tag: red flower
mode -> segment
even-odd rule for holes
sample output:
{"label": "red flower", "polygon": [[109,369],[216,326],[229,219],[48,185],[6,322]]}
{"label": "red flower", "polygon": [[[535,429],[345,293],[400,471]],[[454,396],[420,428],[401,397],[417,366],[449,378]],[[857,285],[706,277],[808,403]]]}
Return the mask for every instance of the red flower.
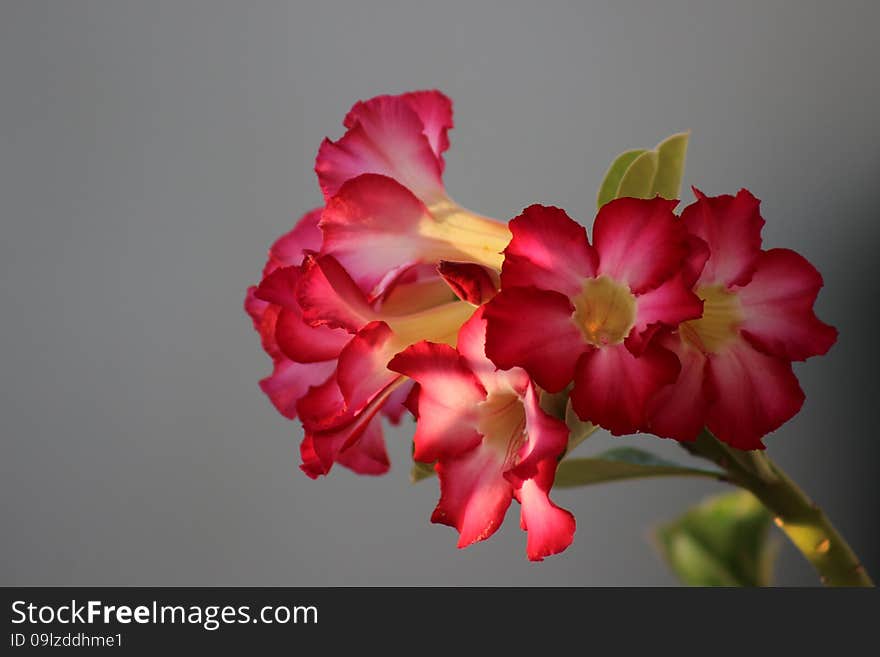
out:
{"label": "red flower", "polygon": [[[286,417],[292,419],[297,418],[297,404],[314,387],[325,385],[336,369],[338,356],[350,337],[345,331],[325,326],[314,327],[305,323],[295,293],[298,282],[303,273],[302,263],[306,252],[320,248],[321,234],[317,227],[320,210],[313,210],[302,217],[292,230],[277,240],[270,249],[261,284],[248,289],[244,306],[261,338],[263,347],[273,361],[273,374],[260,381],[260,386],[278,410]],[[373,414],[362,427],[365,439],[345,445],[337,456],[338,461],[357,472],[365,474],[379,474],[388,470],[389,464],[382,440],[380,419]],[[321,470],[310,439],[307,435],[301,448],[304,463],[303,470],[315,477]]]}
{"label": "red flower", "polygon": [[[328,205],[311,213],[290,233],[273,246],[261,285],[248,291],[246,306],[275,365],[275,373],[260,384],[285,417],[301,419],[306,432],[301,448],[304,471],[312,477],[327,473],[335,461],[364,474],[379,474],[389,469],[381,429],[381,414],[397,423],[412,384],[384,366],[397,352],[422,339],[453,342],[462,323],[473,313],[473,306],[497,290],[497,274],[473,262],[500,269],[501,251],[510,238],[506,225],[465,211],[449,199],[442,184],[443,154],[449,144],[447,132],[452,126],[451,102],[437,91],[429,91],[382,97],[357,103],[345,118],[346,134],[336,143],[325,140],[318,153],[316,171]],[[446,264],[442,275],[437,268],[443,257],[460,262]]]}
{"label": "red flower", "polygon": [[509,223],[514,237],[505,251],[501,292],[487,305],[487,355],[499,368],[523,367],[541,388],[557,393],[573,381],[572,406],[581,419],[598,424],[618,435],[646,429],[646,403],[661,387],[675,380],[680,366],[673,353],[659,346],[653,336],[659,327],[675,327],[682,321],[699,317],[702,303],[683,281],[681,268],[689,252],[685,229],[671,211],[677,202],[657,198],[650,200],[623,198],[608,203],[598,212],[593,229],[594,245],[589,244],[585,230],[558,208],[533,205]]}
{"label": "red flower", "polygon": [[[411,386],[401,375],[388,369],[385,365],[398,353],[410,345],[425,339],[453,344],[459,329],[474,312],[473,304],[457,299],[442,278],[422,280],[417,276],[396,283],[381,299],[371,303],[341,265],[330,255],[308,258],[296,289],[298,303],[303,310],[303,319],[316,329],[341,330],[349,334],[349,339],[339,352],[334,373],[322,385],[313,387],[298,401],[297,409],[312,449],[320,464],[311,470],[320,474],[326,473],[345,449],[361,440],[370,420],[381,410],[394,421],[403,411],[403,403]],[[437,284],[444,286],[445,295],[435,288]],[[426,299],[432,299],[432,305],[426,305]]]}
{"label": "red flower", "polygon": [[540,408],[537,390],[524,370],[516,368],[501,372],[484,356],[485,322],[479,310],[460,330],[456,349],[448,345],[421,341],[400,353],[389,364],[389,368],[413,378],[419,385],[414,405],[418,419],[414,458],[427,463],[435,462],[441,485],[441,497],[431,521],[456,527],[460,534],[458,546],[462,548],[491,536],[500,525],[513,498],[521,503],[521,527],[528,532],[527,551],[529,559],[539,561],[568,547],[573,539],[576,522],[570,513],[556,506],[548,496],[554,480],[557,460],[565,450],[569,433],[565,423],[549,416]]}
{"label": "red flower", "polygon": [[814,267],[797,253],[786,249],[761,250],[761,231],[764,221],[759,212],[759,201],[745,189],[734,196],[706,197],[695,189],[698,200],[683,211],[682,220],[689,233],[707,243],[709,250],[694,255],[689,264],[693,288],[704,303],[703,317],[681,324],[677,333],[663,336],[662,345],[676,352],[683,366],[677,382],[664,388],[652,402],[650,427],[654,434],[691,441],[705,424],[720,440],[740,449],[763,449],[762,438],[796,414],[805,400],[790,363],[826,353],[836,340],[837,331],[816,318],[812,306],[824,281]]}
{"label": "red flower", "polygon": [[444,163],[442,155],[449,145],[447,132],[452,126],[452,105],[450,100],[438,91],[422,91],[395,96],[381,96],[357,103],[345,118],[346,134],[336,142],[325,140],[319,151],[315,167],[327,204],[320,221],[324,237],[322,253],[333,255],[346,269],[371,300],[382,294],[398,275],[419,264],[435,265],[442,260],[480,263],[500,271],[503,250],[510,238],[507,226],[464,209],[449,198],[442,181]]}

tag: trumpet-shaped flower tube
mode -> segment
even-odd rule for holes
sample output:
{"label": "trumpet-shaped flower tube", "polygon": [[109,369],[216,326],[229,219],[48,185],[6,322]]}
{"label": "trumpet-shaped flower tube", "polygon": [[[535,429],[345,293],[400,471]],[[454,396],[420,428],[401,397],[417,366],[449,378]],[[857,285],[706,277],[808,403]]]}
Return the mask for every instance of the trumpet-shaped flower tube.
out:
{"label": "trumpet-shaped flower tube", "polygon": [[574,517],[548,499],[558,460],[565,450],[569,433],[565,423],[549,416],[540,408],[537,390],[525,371],[518,368],[500,372],[484,355],[485,321],[480,310],[460,330],[456,348],[446,344],[420,342],[409,347],[390,362],[389,368],[414,379],[418,384],[417,411],[418,423],[414,441],[414,459],[434,463],[440,480],[441,496],[431,521],[456,527],[460,535],[458,546],[464,547],[491,536],[500,525],[513,498],[521,503],[521,527],[528,532],[527,554],[530,559],[539,560],[563,550],[571,543],[575,529]]}
{"label": "trumpet-shaped flower tube", "polygon": [[646,429],[646,403],[660,388],[676,379],[680,365],[674,354],[656,341],[657,331],[673,328],[683,321],[700,317],[702,303],[685,282],[682,268],[690,253],[687,232],[672,212],[676,202],[657,198],[649,200],[624,198],[605,204],[596,217],[591,245],[584,229],[558,208],[534,205],[509,223],[513,237],[505,252],[500,293],[487,304],[487,355],[499,368],[523,367],[541,388],[557,393],[573,381],[571,403],[578,416],[619,435]]}
{"label": "trumpet-shaped flower tube", "polygon": [[511,236],[506,225],[464,209],[449,198],[442,181],[443,153],[449,146],[448,131],[452,126],[452,103],[438,91],[422,91],[394,96],[381,96],[357,103],[345,118],[346,134],[336,142],[325,140],[318,152],[315,168],[327,203],[321,222],[324,237],[323,253],[335,256],[372,300],[381,295],[399,274],[418,264],[436,265],[440,260],[474,262],[500,270],[503,250]]}
{"label": "trumpet-shaped flower tube", "polygon": [[721,440],[739,449],[763,449],[762,437],[782,425],[800,410],[804,397],[790,363],[826,353],[836,340],[836,330],[817,319],[812,307],[823,282],[821,276],[805,258],[787,249],[761,250],[761,231],[764,221],[759,212],[759,201],[745,189],[734,196],[707,197],[695,190],[697,201],[684,210],[681,217],[688,231],[708,245],[707,257],[692,270],[693,289],[704,302],[704,313],[700,318],[684,322],[676,333],[663,336],[663,345],[677,354],[683,366],[677,381],[660,391],[651,404],[651,430],[659,435],[693,441],[704,424]]}

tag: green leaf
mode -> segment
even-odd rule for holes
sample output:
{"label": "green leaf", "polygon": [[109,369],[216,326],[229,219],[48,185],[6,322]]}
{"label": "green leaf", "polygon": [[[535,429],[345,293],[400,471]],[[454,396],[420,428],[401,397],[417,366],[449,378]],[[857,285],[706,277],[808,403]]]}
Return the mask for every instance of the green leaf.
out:
{"label": "green leaf", "polygon": [[625,197],[648,198],[653,198],[653,186],[658,167],[659,157],[657,151],[645,151],[635,159],[624,173],[617,191],[615,198]]}
{"label": "green leaf", "polygon": [[422,463],[418,461],[414,461],[410,471],[410,482],[414,484],[424,479],[429,478],[435,475],[435,472],[433,464]]}
{"label": "green leaf", "polygon": [[617,192],[624,174],[636,158],[646,151],[643,149],[637,149],[623,152],[613,161],[606,174],[598,193],[597,202],[597,207],[601,208],[603,205],[617,197]]}
{"label": "green leaf", "polygon": [[685,584],[693,586],[768,586],[771,580],[773,563],[778,545],[767,538],[772,516],[752,494],[744,490],[737,491],[710,498],[693,508],[680,518],[658,528],[656,533],[661,553],[673,570]]}
{"label": "green leaf", "polygon": [[658,166],[653,185],[653,195],[658,195],[667,199],[679,199],[690,133],[688,132],[675,134],[662,141],[656,148],[658,155]]}
{"label": "green leaf", "polygon": [[661,142],[652,150],[638,149],[626,151],[617,157],[610,166],[600,187],[597,197],[597,204],[599,208],[611,200],[625,196],[639,198],[653,198],[658,195],[668,199],[676,199],[680,197],[680,193],[690,133],[684,132],[672,135]]}
{"label": "green leaf", "polygon": [[629,479],[669,476],[690,476],[720,479],[724,475],[717,471],[687,467],[662,459],[642,450],[627,447],[613,449],[591,458],[565,459],[559,463],[555,481],[555,487],[566,488]]}

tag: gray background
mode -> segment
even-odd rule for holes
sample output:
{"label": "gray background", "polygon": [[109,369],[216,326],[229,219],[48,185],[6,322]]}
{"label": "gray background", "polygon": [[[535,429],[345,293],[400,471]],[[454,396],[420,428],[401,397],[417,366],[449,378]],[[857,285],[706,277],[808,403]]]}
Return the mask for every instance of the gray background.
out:
{"label": "gray background", "polygon": [[[830,356],[797,367],[808,399],[802,414],[769,439],[770,452],[826,508],[876,575],[880,574],[876,418],[877,409],[878,151],[877,3],[867,2],[364,2],[2,1],[0,15],[0,129],[2,439],[0,584],[156,584],[160,585],[674,584],[650,547],[649,528],[721,486],[676,480],[618,484],[555,494],[578,518],[577,542],[564,554],[539,565],[526,562],[523,537],[511,512],[498,536],[466,551],[456,551],[454,531],[428,522],[437,494],[436,483],[409,485],[406,434],[391,435],[394,468],[384,479],[356,477],[341,469],[315,483],[297,471],[299,429],[276,414],[255,384],[270,368],[241,305],[246,286],[257,280],[269,243],[321,197],[311,167],[321,137],[341,135],[341,119],[354,100],[382,93],[437,86],[454,98],[457,124],[447,159],[447,187],[463,205],[505,219],[532,202],[553,202],[585,221],[592,216],[596,188],[611,157],[625,148],[649,146],[674,130],[693,129],[686,180],[713,194],[748,187],[764,200],[765,244],[796,248],[818,266],[827,280],[817,308],[842,334]],[[797,554],[785,548],[777,581],[812,585],[816,578]],[[667,441],[622,438],[674,455],[681,450]],[[584,454],[613,442],[604,436],[580,448]]]}

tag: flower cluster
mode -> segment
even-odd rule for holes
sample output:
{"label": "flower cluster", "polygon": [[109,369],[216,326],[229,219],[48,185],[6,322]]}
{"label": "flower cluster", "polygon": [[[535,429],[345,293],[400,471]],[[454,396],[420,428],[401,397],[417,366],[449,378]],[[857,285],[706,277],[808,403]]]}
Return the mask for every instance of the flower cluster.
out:
{"label": "flower cluster", "polygon": [[245,306],[275,367],[260,385],[283,416],[299,419],[304,427],[301,469],[311,477],[327,474],[336,462],[360,474],[382,474],[390,468],[382,432],[382,416],[396,424],[407,411],[417,418],[413,459],[434,466],[442,493],[431,520],[457,528],[460,548],[489,537],[499,526],[513,498],[520,503],[529,559],[537,560],[565,549],[574,538],[575,518],[549,500],[556,469],[570,442],[567,423],[541,408],[544,394],[566,395],[577,417],[619,435],[643,432],[689,442],[706,426],[721,440],[739,449],[761,449],[763,436],[796,414],[804,399],[790,363],[828,351],[837,332],[817,319],[812,307],[822,281],[817,271],[797,253],[782,249],[762,250],[759,202],[745,189],[734,196],[707,197],[695,190],[697,200],[677,215],[675,200],[618,198],[600,208],[589,240],[585,228],[559,208],[534,205],[506,224],[463,209],[449,198],[442,180],[452,114],[451,101],[435,90],[374,98],[355,105],[344,119],[345,135],[320,145],[315,168],[325,201],[271,247],[260,285],[248,289]]}

